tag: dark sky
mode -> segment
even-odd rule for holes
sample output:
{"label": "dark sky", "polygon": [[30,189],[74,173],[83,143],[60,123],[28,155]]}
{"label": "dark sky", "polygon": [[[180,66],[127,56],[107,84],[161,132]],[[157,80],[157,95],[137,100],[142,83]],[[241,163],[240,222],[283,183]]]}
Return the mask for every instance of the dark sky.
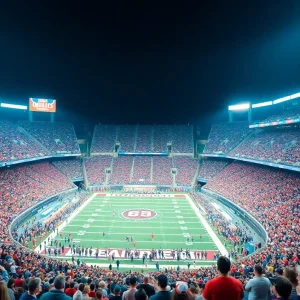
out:
{"label": "dark sky", "polygon": [[57,117],[63,115],[84,122],[119,123],[194,123],[216,117],[226,110],[227,105],[244,100],[257,102],[275,99],[300,90],[300,1],[205,1],[97,1],[11,1],[1,2],[0,13],[0,99],[27,103],[29,97],[57,98]]}

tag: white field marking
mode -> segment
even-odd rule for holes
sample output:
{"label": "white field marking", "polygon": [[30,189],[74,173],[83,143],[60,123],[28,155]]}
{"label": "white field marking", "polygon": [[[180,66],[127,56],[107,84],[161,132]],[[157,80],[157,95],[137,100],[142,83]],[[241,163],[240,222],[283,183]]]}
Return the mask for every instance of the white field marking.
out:
{"label": "white field marking", "polygon": [[[154,220],[156,220],[154,219],[161,216],[165,219],[180,219],[184,218],[185,219],[197,219],[197,216],[168,216],[164,214],[163,216],[159,215],[158,216],[149,218],[150,221],[151,219]],[[105,215],[99,214],[98,214],[97,218],[102,218],[102,220],[106,218],[110,220],[111,218],[111,216],[109,215],[103,214]],[[84,217],[86,220],[86,217],[91,217],[91,215],[89,214],[81,214],[76,218]],[[138,221],[144,221],[149,220],[147,219],[131,219],[129,220]],[[97,220],[93,219],[91,219],[95,221]]]}
{"label": "white field marking", "polygon": [[[192,236],[192,234],[184,233],[157,233],[154,235],[161,236],[182,236],[184,234],[189,234],[187,235]],[[85,234],[93,234],[97,235],[98,234],[102,234],[102,232],[96,231],[82,231]],[[125,235],[121,233],[111,232],[110,235],[119,235],[123,236]],[[145,233],[137,232],[138,233],[134,233],[134,235],[140,235],[145,236]],[[80,231],[67,231],[70,233],[78,234]],[[202,235],[202,236],[206,236],[210,237],[207,233],[206,235]]]}
{"label": "white field marking", "polygon": [[185,194],[186,197],[192,208],[193,209],[200,220],[208,233],[211,237],[214,242],[222,255],[228,255],[228,252],[217,236],[208,223],[202,215],[200,214],[198,209],[193,201],[188,194]]}
{"label": "white field marking", "polygon": [[[160,228],[167,229],[175,229],[177,230],[177,228],[165,226],[161,225],[163,226],[138,226],[138,230],[139,229],[152,229],[150,228],[157,229],[155,228],[160,229]],[[178,229],[184,230],[203,230],[201,229],[205,230],[205,228],[203,227],[184,227],[187,229],[183,229],[183,227],[180,227]],[[107,225],[90,225],[89,228],[99,228],[108,227]],[[135,226],[122,226],[121,228],[128,229],[136,229],[137,227]],[[65,226],[68,227],[78,227],[81,225],[77,225],[69,224]],[[120,228],[120,227],[121,226],[116,226],[114,227]],[[203,235],[202,233],[201,235]]]}
{"label": "white field marking", "polygon": [[[69,222],[73,220],[75,216],[87,206],[96,196],[96,194],[94,194],[84,202],[81,206],[74,210],[72,214],[63,222],[57,227],[59,233],[60,232],[66,227],[66,226]],[[44,239],[41,244],[42,246],[41,250],[40,248],[40,244],[38,247],[36,247],[34,251],[37,252],[44,250]],[[51,236],[53,240],[56,236],[56,231],[47,236],[47,240]]]}
{"label": "white field marking", "polygon": [[[124,245],[125,245],[129,244],[124,240],[125,241],[117,240],[113,240],[104,238],[102,239],[85,239],[85,238],[80,241],[85,242],[115,242],[124,243]],[[169,243],[176,244],[182,244],[182,241],[169,241],[161,240],[163,241],[157,240],[155,240],[155,243],[162,243],[171,244]],[[213,244],[214,246],[214,242],[209,241],[205,242],[195,242],[195,240],[193,244]],[[151,243],[150,237],[149,240],[145,241],[142,241],[138,240],[137,243],[146,243],[150,245]],[[64,239],[55,239],[59,241],[64,241]]]}
{"label": "white field marking", "polygon": [[[164,224],[196,224],[203,225],[198,222],[200,221],[194,222],[187,222],[180,220],[171,222],[173,221],[164,222]],[[111,218],[110,220],[114,222],[115,223],[130,223],[135,222],[135,221],[128,219],[120,220],[116,220]],[[140,221],[141,222],[153,222],[153,220],[155,220],[157,224],[159,219],[155,218],[157,219],[152,219]],[[73,220],[72,223],[78,223],[83,224],[83,220],[79,220],[79,218],[76,218],[76,220]],[[108,220],[96,220],[92,223],[102,223]],[[85,218],[84,222],[86,220]],[[122,228],[124,227],[122,226],[121,226]],[[200,226],[199,228],[201,228]],[[185,223],[182,223],[183,222]]]}

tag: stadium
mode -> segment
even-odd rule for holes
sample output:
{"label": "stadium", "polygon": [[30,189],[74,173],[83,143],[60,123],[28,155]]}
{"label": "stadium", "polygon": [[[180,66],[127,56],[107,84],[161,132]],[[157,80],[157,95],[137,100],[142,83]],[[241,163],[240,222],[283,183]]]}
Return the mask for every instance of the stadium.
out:
{"label": "stadium", "polygon": [[157,6],[149,2],[114,4],[108,9],[98,0],[94,7],[79,1],[46,4],[42,1],[33,6],[21,2],[2,18],[10,26],[4,29],[0,60],[0,300],[300,300],[300,95],[299,82],[300,24],[296,6],[256,4],[221,2],[217,5],[167,4],[163,1]]}

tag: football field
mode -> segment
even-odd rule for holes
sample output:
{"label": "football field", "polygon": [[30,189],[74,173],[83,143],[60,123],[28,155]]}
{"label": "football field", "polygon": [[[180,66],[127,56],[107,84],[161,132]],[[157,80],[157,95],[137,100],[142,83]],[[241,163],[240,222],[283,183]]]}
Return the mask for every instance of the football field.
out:
{"label": "football field", "polygon": [[[190,249],[191,253],[191,259],[197,259],[196,253],[203,250],[207,251],[207,263],[212,262],[214,253],[220,249],[222,251],[219,240],[199,212],[198,208],[188,196],[171,194],[159,195],[117,194],[95,194],[71,216],[65,226],[60,229],[63,238],[56,236],[55,238],[63,243],[70,233],[76,246],[93,249],[93,255],[82,255],[84,260],[94,262],[96,247],[100,251],[98,259],[107,259],[105,253],[106,248],[108,256],[114,253],[116,259],[125,259],[124,249],[129,248],[132,250],[138,250],[141,258],[145,251],[150,253],[151,249],[158,249],[160,248],[164,250],[166,260],[173,259],[171,252],[172,249]],[[72,252],[66,244],[65,256],[71,256]]]}

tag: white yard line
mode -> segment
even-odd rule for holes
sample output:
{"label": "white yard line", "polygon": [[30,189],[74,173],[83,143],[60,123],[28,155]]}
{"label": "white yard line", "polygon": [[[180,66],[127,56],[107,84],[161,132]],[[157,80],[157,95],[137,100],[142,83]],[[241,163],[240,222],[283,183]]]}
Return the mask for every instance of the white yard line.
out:
{"label": "white yard line", "polygon": [[186,197],[190,204],[190,205],[195,212],[198,217],[207,231],[211,237],[213,241],[216,245],[222,255],[224,255],[228,256],[228,252],[227,250],[221,242],[206,220],[205,219],[201,214],[199,211],[199,210],[193,201],[188,194],[185,194]]}
{"label": "white yard line", "polygon": [[[160,228],[167,229],[177,229],[173,227],[175,226],[170,227],[166,226],[159,225],[161,226],[139,226],[138,229],[155,229],[153,228],[160,229]],[[90,225],[89,228],[104,228],[109,227],[106,225]],[[135,229],[138,227],[134,226],[122,226],[122,228],[127,229]],[[193,228],[189,227],[188,230],[193,230],[206,229],[203,227],[195,227]],[[77,227],[81,225],[67,224],[66,227]],[[207,234],[200,234],[203,236],[209,235]],[[197,236],[199,236],[198,234]]]}

